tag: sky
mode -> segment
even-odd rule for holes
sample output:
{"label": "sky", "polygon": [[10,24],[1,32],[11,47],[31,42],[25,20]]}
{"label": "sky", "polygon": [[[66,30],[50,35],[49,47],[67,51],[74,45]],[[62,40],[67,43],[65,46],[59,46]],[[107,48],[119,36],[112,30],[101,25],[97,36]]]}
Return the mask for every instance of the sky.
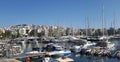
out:
{"label": "sky", "polygon": [[120,3],[119,5],[120,0],[0,0],[0,27],[6,27],[15,25],[20,24],[27,24],[44,25],[50,25],[54,26],[59,25],[67,27],[81,28],[85,28],[85,18],[87,15],[89,22],[89,26],[92,28],[102,28],[102,23],[101,19],[102,15],[102,2],[104,5],[104,15],[106,22],[106,26],[107,28],[114,25],[113,24],[114,17],[115,15],[116,23],[116,27],[120,27],[119,23],[120,23],[119,19],[120,15]]}

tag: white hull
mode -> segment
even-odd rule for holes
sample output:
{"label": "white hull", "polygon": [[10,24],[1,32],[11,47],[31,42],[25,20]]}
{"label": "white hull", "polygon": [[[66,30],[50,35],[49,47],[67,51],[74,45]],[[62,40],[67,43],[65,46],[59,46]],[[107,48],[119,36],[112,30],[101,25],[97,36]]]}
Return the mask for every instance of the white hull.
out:
{"label": "white hull", "polygon": [[52,52],[48,52],[48,55],[66,55],[64,56],[69,55],[71,54],[71,51],[54,51]]}

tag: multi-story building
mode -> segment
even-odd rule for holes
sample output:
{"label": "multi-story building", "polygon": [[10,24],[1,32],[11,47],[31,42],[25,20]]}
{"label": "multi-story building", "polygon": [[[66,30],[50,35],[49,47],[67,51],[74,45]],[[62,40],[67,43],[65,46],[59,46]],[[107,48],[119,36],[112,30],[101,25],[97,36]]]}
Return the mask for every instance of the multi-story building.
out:
{"label": "multi-story building", "polygon": [[25,28],[21,28],[20,30],[19,28],[19,33],[22,35],[27,35],[27,29]]}
{"label": "multi-story building", "polygon": [[0,33],[5,33],[5,29],[4,28],[0,28]]}

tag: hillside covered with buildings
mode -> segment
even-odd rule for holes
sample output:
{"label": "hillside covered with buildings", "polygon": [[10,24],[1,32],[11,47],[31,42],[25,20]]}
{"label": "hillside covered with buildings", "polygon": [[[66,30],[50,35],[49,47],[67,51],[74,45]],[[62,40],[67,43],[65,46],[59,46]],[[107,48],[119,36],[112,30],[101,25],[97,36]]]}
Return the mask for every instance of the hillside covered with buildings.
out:
{"label": "hillside covered with buildings", "polygon": [[[42,36],[49,37],[47,36],[51,37],[64,36],[70,35],[75,36],[80,35],[95,36],[102,36],[103,30],[102,29],[98,29],[92,28],[86,29],[74,28],[70,27],[56,26],[41,25],[34,25],[20,24],[21,25],[9,26],[11,27],[0,28],[0,37],[3,38],[15,38],[25,36],[36,36],[41,37]],[[116,29],[115,29],[111,27],[108,29],[104,29],[105,36],[106,35],[110,35],[108,36],[113,35],[119,35],[120,33],[120,28]]]}

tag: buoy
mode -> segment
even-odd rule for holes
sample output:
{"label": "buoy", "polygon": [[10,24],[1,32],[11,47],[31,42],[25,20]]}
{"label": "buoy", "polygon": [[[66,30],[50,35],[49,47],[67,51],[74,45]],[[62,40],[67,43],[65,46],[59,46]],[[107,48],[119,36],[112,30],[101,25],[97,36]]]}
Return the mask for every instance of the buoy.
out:
{"label": "buoy", "polygon": [[49,52],[45,52],[45,55],[49,55]]}
{"label": "buoy", "polygon": [[30,57],[28,56],[27,58],[27,62],[30,62]]}
{"label": "buoy", "polygon": [[62,59],[66,59],[68,57],[64,56],[63,55]]}

